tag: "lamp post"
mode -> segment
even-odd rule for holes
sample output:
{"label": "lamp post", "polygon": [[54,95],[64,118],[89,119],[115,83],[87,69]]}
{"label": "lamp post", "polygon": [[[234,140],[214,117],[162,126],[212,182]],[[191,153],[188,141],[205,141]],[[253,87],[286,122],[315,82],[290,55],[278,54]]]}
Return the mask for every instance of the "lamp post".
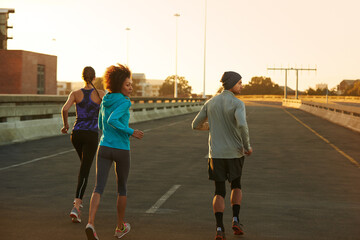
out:
{"label": "lamp post", "polygon": [[127,66],[129,66],[129,31],[132,30],[128,27],[124,29],[127,31]]}
{"label": "lamp post", "polygon": [[203,98],[207,97],[206,96],[205,91],[205,86],[206,70],[206,32],[207,16],[207,0],[205,0],[205,15],[204,32],[204,64],[203,69],[204,67],[203,78]]}
{"label": "lamp post", "polygon": [[178,52],[178,17],[180,17],[180,14],[177,13],[173,15],[176,17],[176,52],[175,69],[175,74],[174,91],[174,98],[177,98],[178,97],[177,84],[177,68]]}

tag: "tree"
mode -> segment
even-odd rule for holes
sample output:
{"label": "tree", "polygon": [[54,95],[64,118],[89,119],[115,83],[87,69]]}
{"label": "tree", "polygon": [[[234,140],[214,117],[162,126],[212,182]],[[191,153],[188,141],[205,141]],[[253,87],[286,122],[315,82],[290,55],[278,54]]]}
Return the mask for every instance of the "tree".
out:
{"label": "tree", "polygon": [[342,95],[349,96],[360,96],[360,81],[355,82],[353,85],[350,86],[346,89],[344,94]]}
{"label": "tree", "polygon": [[279,85],[272,82],[271,78],[262,76],[261,77],[255,76],[256,77],[252,77],[252,78],[248,85],[245,85],[243,89],[241,90],[241,94],[246,95],[260,95],[267,94],[278,95],[283,94],[283,90],[279,87]]}
{"label": "tree", "polygon": [[326,88],[322,89],[319,88],[315,90],[314,89],[309,87],[309,89],[305,90],[305,93],[308,95],[324,95],[329,94],[327,95],[332,96],[336,95],[336,91],[334,87],[333,89],[327,91],[327,89]]}
{"label": "tree", "polygon": [[[162,85],[159,90],[159,96],[166,97],[173,97],[174,95],[174,91],[175,75],[172,75],[167,77]],[[177,83],[178,97],[190,97],[192,88],[193,87],[189,86],[188,81],[184,78],[186,77],[179,77],[178,75],[177,80],[178,81]]]}

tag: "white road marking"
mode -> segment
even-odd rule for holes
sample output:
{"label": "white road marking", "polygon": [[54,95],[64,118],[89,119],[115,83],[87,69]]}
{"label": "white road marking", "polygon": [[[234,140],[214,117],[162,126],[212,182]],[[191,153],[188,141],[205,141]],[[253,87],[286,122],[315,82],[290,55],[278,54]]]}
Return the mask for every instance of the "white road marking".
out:
{"label": "white road marking", "polygon": [[181,185],[173,185],[171,189],[162,196],[153,206],[146,211],[146,213],[155,213],[161,206]]}
{"label": "white road marking", "polygon": [[24,165],[35,162],[42,160],[60,155],[74,151],[76,150],[73,149],[65,151],[50,155],[38,158],[21,163],[12,165],[7,167],[0,168],[0,171],[16,167]]}
{"label": "white road marking", "polygon": [[[67,153],[72,151],[76,151],[73,149],[71,150],[70,150],[62,152],[55,154],[50,155],[38,158],[28,161],[22,163],[16,164],[6,167],[0,168],[0,171],[16,167],[24,165],[35,162],[48,158],[54,157],[59,155]],[[143,132],[148,132],[152,130],[153,130],[170,126],[174,125],[178,123],[184,122],[184,120],[181,121],[173,122],[169,124],[160,126],[155,128],[143,130]]]}

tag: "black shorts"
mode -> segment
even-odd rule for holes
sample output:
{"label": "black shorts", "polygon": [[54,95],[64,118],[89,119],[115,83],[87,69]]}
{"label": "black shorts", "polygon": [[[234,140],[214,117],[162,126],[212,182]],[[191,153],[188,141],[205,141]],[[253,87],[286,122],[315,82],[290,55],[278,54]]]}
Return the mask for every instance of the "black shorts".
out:
{"label": "black shorts", "polygon": [[227,159],[211,158],[208,159],[208,172],[209,178],[210,180],[219,181],[224,181],[228,180],[230,182],[237,178],[241,178],[243,165],[244,163],[244,157],[240,157],[242,158]]}

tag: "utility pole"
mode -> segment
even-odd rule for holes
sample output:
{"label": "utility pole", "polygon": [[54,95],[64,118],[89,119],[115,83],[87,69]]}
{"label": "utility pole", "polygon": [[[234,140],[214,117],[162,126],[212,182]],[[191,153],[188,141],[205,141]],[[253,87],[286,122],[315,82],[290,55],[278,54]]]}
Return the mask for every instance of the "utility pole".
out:
{"label": "utility pole", "polygon": [[296,71],[296,86],[295,99],[298,99],[298,71],[317,71],[317,69],[315,68],[267,68],[267,70],[278,70],[282,71],[285,70],[285,79],[284,96],[285,100],[287,97],[287,71],[292,70]]}
{"label": "utility pole", "polygon": [[204,28],[204,58],[203,75],[203,98],[206,98],[205,87],[206,70],[206,31],[207,15],[207,0],[205,0],[205,19],[204,23],[205,21]]}
{"label": "utility pole", "polygon": [[132,30],[128,27],[126,28],[125,29],[127,33],[127,37],[126,35],[127,39],[127,44],[126,42],[127,48],[126,46],[127,50],[126,52],[127,56],[127,65],[129,68],[129,31]]}
{"label": "utility pole", "polygon": [[178,54],[178,17],[180,17],[180,14],[177,13],[173,15],[176,17],[176,52],[175,69],[174,92],[174,98],[177,98],[178,96],[177,77],[178,79],[177,74],[177,70]]}

